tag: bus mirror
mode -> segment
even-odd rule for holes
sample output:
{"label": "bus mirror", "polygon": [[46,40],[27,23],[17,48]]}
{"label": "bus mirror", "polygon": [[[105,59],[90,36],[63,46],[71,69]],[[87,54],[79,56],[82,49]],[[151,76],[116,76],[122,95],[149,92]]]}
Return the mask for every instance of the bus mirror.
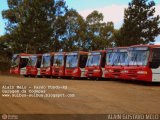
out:
{"label": "bus mirror", "polygon": [[152,68],[158,68],[160,66],[160,62],[149,62],[149,67]]}

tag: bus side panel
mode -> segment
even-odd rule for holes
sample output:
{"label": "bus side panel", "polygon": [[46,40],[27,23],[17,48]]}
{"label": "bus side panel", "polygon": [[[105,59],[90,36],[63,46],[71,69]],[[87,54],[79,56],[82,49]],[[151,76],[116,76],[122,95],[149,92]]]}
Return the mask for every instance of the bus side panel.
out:
{"label": "bus side panel", "polygon": [[152,82],[160,82],[160,67],[156,69],[152,69]]}
{"label": "bus side panel", "polygon": [[40,70],[41,72],[40,68],[37,68],[37,75],[40,76],[41,75]]}
{"label": "bus side panel", "polygon": [[81,77],[86,77],[85,74],[85,68],[80,68],[81,74],[80,78]]}
{"label": "bus side panel", "polygon": [[26,75],[27,73],[26,67],[22,68],[20,70],[20,75]]}
{"label": "bus side panel", "polygon": [[105,68],[102,68],[102,78],[105,78]]}

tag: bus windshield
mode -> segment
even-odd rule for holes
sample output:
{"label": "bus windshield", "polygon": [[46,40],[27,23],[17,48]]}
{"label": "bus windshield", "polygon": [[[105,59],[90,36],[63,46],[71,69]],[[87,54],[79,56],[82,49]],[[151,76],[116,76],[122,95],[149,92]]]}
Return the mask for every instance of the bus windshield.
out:
{"label": "bus windshield", "polygon": [[114,53],[113,54],[111,60],[111,65],[117,65],[115,66],[123,65],[127,65],[128,61],[128,56],[127,52],[116,52]]}
{"label": "bus windshield", "polygon": [[88,58],[86,66],[99,66],[100,64],[101,55],[99,54],[95,54],[97,55],[89,55]]}
{"label": "bus windshield", "polygon": [[54,61],[53,66],[57,66],[60,67],[64,65],[64,56],[62,55],[55,55],[54,57]]}
{"label": "bus windshield", "polygon": [[45,56],[42,57],[42,62],[41,66],[44,67],[49,67],[51,62],[50,59],[51,61],[51,56],[49,55]]}
{"label": "bus windshield", "polygon": [[112,57],[114,54],[114,52],[109,52],[108,54],[107,52],[106,59],[106,65],[112,65]]}
{"label": "bus windshield", "polygon": [[78,55],[68,55],[66,61],[66,67],[69,68],[73,68],[77,67],[78,63]]}
{"label": "bus windshield", "polygon": [[16,55],[13,55],[11,63],[11,67],[18,67],[20,62],[20,60],[19,55],[15,54]]}
{"label": "bus windshield", "polygon": [[148,62],[149,52],[148,50],[133,50],[129,51],[129,65],[139,65],[146,66]]}
{"label": "bus windshield", "polygon": [[32,67],[36,66],[37,61],[37,57],[35,56],[31,56],[33,57],[30,57],[28,64],[28,66],[32,66]]}

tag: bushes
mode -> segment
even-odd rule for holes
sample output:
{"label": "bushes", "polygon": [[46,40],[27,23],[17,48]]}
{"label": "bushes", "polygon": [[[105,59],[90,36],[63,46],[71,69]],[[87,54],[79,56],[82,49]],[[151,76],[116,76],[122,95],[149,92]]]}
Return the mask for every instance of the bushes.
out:
{"label": "bushes", "polygon": [[11,62],[10,58],[9,58],[5,55],[0,55],[0,71],[3,72],[9,72],[10,66],[10,62],[11,64],[10,60]]}
{"label": "bushes", "polygon": [[10,63],[6,62],[0,62],[0,71],[3,72],[8,72],[10,68]]}

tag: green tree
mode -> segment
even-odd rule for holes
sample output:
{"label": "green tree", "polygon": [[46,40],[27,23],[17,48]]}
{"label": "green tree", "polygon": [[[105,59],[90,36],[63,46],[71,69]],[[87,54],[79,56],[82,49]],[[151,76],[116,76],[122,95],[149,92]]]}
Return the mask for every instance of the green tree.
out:
{"label": "green tree", "polygon": [[159,26],[160,20],[159,16],[155,16],[155,5],[154,1],[142,0],[132,0],[129,4],[128,8],[126,10],[125,8],[124,23],[122,27],[119,31],[116,31],[116,35],[115,42],[117,46],[127,46],[135,44],[145,44],[156,41],[155,40],[155,37],[160,34],[160,28]]}
{"label": "green tree", "polygon": [[0,37],[0,71],[3,70],[4,71],[8,69],[9,69],[10,65],[10,60],[12,55],[11,46],[9,44],[8,40],[7,35],[4,35]]}
{"label": "green tree", "polygon": [[111,43],[113,36],[114,27],[113,22],[109,22],[107,23],[103,22],[103,18],[104,18],[102,13],[98,13],[98,11],[93,11],[92,13],[88,15],[86,19],[87,27],[87,34],[88,48],[89,50],[93,50],[104,49],[107,47],[111,46]]}
{"label": "green tree", "polygon": [[61,50],[62,50],[63,45],[62,42],[62,37],[65,33],[66,29],[66,25],[67,26],[65,22],[65,16],[68,11],[68,7],[67,7],[65,2],[62,0],[58,0],[55,5],[56,11],[55,18],[52,22],[52,27],[53,31],[50,42],[49,43],[49,51],[47,52],[52,51],[56,51],[54,52]]}
{"label": "green tree", "polygon": [[76,11],[72,9],[68,11],[65,16],[65,20],[66,28],[65,32],[62,37],[62,45],[63,45],[62,47],[63,51],[70,51],[85,50],[87,49],[85,45],[86,45],[85,40],[86,40],[85,36],[86,38],[86,25],[84,20],[80,14]]}
{"label": "green tree", "polygon": [[57,0],[56,2],[53,0],[8,0],[8,4],[9,8],[8,10],[3,11],[3,18],[8,20],[6,28],[12,47],[15,53],[16,52],[26,52],[33,53],[46,52],[50,51],[50,47],[54,47],[51,44],[54,42],[53,37],[54,39],[54,34],[53,34],[56,28],[55,24],[60,16],[64,14],[64,10],[66,10],[62,8],[65,7],[65,3],[61,0]]}

